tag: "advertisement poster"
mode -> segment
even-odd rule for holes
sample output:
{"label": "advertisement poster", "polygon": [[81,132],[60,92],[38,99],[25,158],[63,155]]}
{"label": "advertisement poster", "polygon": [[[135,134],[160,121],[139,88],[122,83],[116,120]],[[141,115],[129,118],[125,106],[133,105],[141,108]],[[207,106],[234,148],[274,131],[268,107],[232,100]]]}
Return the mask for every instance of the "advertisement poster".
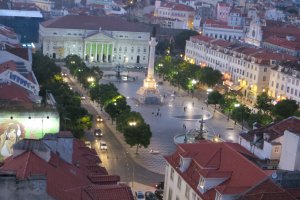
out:
{"label": "advertisement poster", "polygon": [[12,112],[6,113],[8,112],[0,112],[0,161],[13,154],[13,145],[20,140],[25,138],[30,139],[38,139],[42,138],[46,134],[54,134],[59,132],[59,115],[54,112],[45,112],[47,113],[39,112],[35,113],[31,112],[30,113]]}

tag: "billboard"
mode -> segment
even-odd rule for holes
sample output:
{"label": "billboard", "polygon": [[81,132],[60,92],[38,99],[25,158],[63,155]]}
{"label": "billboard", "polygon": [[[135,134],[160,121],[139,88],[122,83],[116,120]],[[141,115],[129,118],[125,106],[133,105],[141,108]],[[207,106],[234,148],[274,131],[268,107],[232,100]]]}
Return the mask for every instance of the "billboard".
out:
{"label": "billboard", "polygon": [[0,161],[7,157],[11,155],[13,150],[13,145],[18,141],[24,138],[31,139],[38,139],[42,138],[46,134],[54,134],[59,132],[59,117],[58,113],[52,111],[52,112],[46,111],[48,112],[37,111],[39,112],[0,112]]}

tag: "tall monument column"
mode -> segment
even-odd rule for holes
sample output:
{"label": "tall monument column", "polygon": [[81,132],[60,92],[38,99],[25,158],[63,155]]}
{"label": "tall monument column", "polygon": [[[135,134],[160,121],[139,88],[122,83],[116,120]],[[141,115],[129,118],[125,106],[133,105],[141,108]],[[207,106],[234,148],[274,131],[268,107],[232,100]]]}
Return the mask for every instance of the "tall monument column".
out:
{"label": "tall monument column", "polygon": [[147,76],[144,80],[143,86],[137,91],[137,95],[139,100],[141,103],[152,104],[160,104],[161,102],[161,96],[160,96],[154,76],[154,70],[155,52],[155,48],[157,44],[156,38],[152,36],[149,42],[150,49],[149,53],[148,70]]}

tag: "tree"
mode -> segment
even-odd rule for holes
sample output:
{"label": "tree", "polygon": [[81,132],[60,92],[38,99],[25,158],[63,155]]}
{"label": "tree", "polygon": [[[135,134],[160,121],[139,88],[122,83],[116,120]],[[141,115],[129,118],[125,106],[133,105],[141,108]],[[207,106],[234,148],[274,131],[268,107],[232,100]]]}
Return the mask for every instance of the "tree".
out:
{"label": "tree", "polygon": [[276,120],[281,120],[289,117],[293,115],[298,109],[299,108],[296,101],[294,100],[287,99],[285,100],[279,101],[274,107],[274,109],[272,111],[273,115],[278,119]]}
{"label": "tree", "polygon": [[135,126],[129,126],[124,129],[124,135],[126,143],[130,145],[132,147],[136,145],[136,153],[138,153],[138,149],[141,145],[142,146],[145,148],[147,148],[150,143],[150,138],[151,140],[152,134],[150,128],[151,127],[147,124],[143,123],[142,124],[138,124]]}
{"label": "tree", "polygon": [[137,124],[145,123],[143,118],[140,113],[132,111],[130,112],[123,112],[118,116],[117,117],[117,125],[116,127],[118,131],[123,132],[125,128],[127,128],[128,127],[130,122],[135,122]]}
{"label": "tree", "polygon": [[251,111],[249,108],[244,105],[240,105],[240,106],[235,108],[234,110],[233,108],[232,114],[232,118],[237,121],[239,122],[248,121]]}
{"label": "tree", "polygon": [[221,81],[222,77],[222,76],[221,72],[212,68],[208,67],[203,67],[205,68],[201,68],[199,80],[202,84],[205,84],[210,87],[214,86]]}
{"label": "tree", "polygon": [[199,35],[199,33],[195,31],[189,30],[185,30],[183,31],[177,35],[175,37],[175,48],[184,51],[186,44],[186,40],[189,40],[191,36]]}
{"label": "tree", "polygon": [[256,113],[251,113],[248,120],[247,119],[247,124],[251,127],[254,125],[252,124],[256,122],[263,126],[265,126],[271,123],[273,120],[271,116],[267,114],[264,114],[260,112]]}
{"label": "tree", "polygon": [[124,112],[130,112],[130,107],[127,105],[126,98],[122,96],[119,96],[117,99],[113,100],[105,107],[105,111],[109,114],[112,119],[112,124],[115,118]]}
{"label": "tree", "polygon": [[215,105],[215,109],[216,109],[216,105],[221,103],[223,98],[223,95],[221,94],[217,91],[212,91],[212,92],[208,94],[208,98],[207,102],[208,104],[212,104]]}
{"label": "tree", "polygon": [[225,93],[223,97],[225,97],[221,100],[220,104],[221,108],[224,112],[228,114],[228,119],[229,121],[229,117],[232,111],[235,107],[234,108],[234,104],[238,103],[236,96],[237,95],[231,92],[226,92],[228,93]]}
{"label": "tree", "polygon": [[271,111],[273,107],[272,103],[272,99],[270,98],[266,92],[265,92],[261,93],[261,94],[257,96],[257,100],[255,105],[255,109],[256,108],[260,110],[264,112],[262,113],[267,113]]}

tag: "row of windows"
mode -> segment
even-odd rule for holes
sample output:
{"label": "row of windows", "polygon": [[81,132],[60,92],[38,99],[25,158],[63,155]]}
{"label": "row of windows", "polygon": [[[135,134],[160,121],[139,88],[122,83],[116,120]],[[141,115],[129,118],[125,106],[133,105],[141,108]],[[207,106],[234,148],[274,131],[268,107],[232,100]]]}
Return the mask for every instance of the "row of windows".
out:
{"label": "row of windows", "polygon": [[[299,86],[299,79],[292,78],[288,78],[288,83],[292,83],[294,86],[296,83],[296,86]],[[285,76],[281,76],[279,75],[281,74],[277,73],[277,79],[279,80],[281,77],[282,81],[285,81]],[[275,77],[275,73],[271,73],[273,74],[273,77]]]}
{"label": "row of windows", "polygon": [[[118,51],[119,51],[120,54],[123,50],[125,53],[126,53],[128,49],[126,48],[128,47],[121,48],[123,47],[119,47]],[[141,51],[140,46],[139,48],[138,46],[136,51],[139,53]],[[134,49],[135,51],[134,47],[131,47],[131,51],[130,49],[131,53],[134,53]],[[147,52],[147,48],[143,48],[143,53],[146,53]],[[117,48],[115,46],[114,51],[115,52],[117,52]]]}

